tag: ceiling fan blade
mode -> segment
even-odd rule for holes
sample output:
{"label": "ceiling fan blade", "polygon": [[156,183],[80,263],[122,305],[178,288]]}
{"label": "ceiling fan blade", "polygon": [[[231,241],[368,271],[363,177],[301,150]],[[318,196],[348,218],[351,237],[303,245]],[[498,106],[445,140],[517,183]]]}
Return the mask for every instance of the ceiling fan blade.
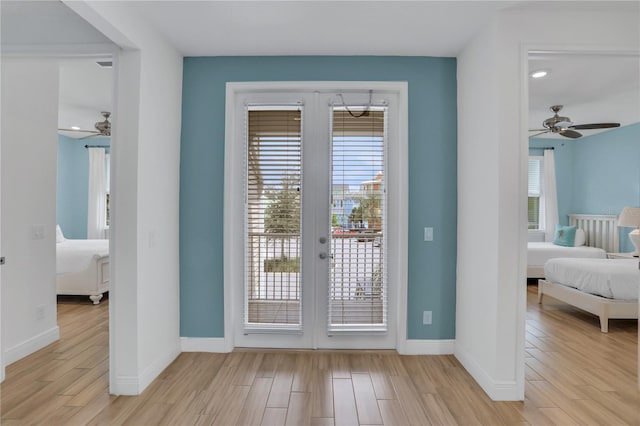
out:
{"label": "ceiling fan blade", "polygon": [[[541,132],[529,136],[529,138],[537,136],[543,134],[550,132],[548,131],[550,130],[546,129],[542,131],[539,131]],[[535,130],[528,130],[531,131],[538,131],[543,129],[537,129]]]}
{"label": "ceiling fan blade", "polygon": [[77,138],[77,140],[81,140],[93,137],[100,136],[100,134],[96,132],[95,133]]}
{"label": "ceiling fan blade", "polygon": [[593,123],[591,124],[585,124],[569,126],[569,128],[579,130],[597,129],[612,128],[620,127],[620,123]]}
{"label": "ceiling fan blade", "polygon": [[574,139],[582,136],[582,134],[573,130],[567,129],[563,130],[558,133],[561,134],[563,136]]}
{"label": "ceiling fan blade", "polygon": [[76,129],[58,128],[58,131],[76,132],[91,133],[97,134],[98,132],[94,130],[88,130]]}

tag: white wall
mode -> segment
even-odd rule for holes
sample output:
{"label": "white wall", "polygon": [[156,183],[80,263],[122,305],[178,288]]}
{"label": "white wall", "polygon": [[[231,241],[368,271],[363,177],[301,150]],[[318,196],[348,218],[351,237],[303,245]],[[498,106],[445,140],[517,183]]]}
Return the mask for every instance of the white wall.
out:
{"label": "white wall", "polygon": [[[7,365],[45,346],[59,338],[59,330],[56,324],[55,251],[57,145],[58,66],[55,60],[10,59],[2,56],[1,142],[2,148],[1,167],[1,202],[2,254],[8,262],[0,268],[2,287],[2,361]],[[40,235],[33,235],[36,230]]]}
{"label": "white wall", "polygon": [[[456,331],[456,355],[492,399],[518,400],[524,397],[524,321],[526,306],[526,227],[527,131],[526,48],[554,50],[639,50],[640,39],[637,8],[617,11],[570,1],[570,6],[547,5],[553,9],[553,13],[538,5],[532,10],[503,11],[496,20],[463,51],[458,60],[458,153],[459,157],[458,178],[458,265]],[[481,171],[471,165],[473,159],[480,159],[484,169],[496,171]],[[484,220],[477,222],[478,206],[483,208]],[[481,203],[479,194],[490,198],[490,202]]]}
{"label": "white wall", "polygon": [[111,392],[117,394],[138,394],[180,353],[179,326],[179,160],[182,77],[182,57],[154,31],[119,2],[86,2],[64,1],[68,6],[119,45],[127,48],[120,53],[115,70],[118,89],[115,96],[114,135],[112,141],[112,155],[114,159],[112,190],[114,204],[111,234],[115,253],[113,264],[115,308],[112,312],[111,369]]}
{"label": "white wall", "polygon": [[458,77],[458,218],[456,314],[456,356],[485,389],[492,386],[496,343],[498,338],[495,330],[497,318],[497,292],[499,261],[497,255],[499,248],[496,237],[499,233],[500,217],[498,206],[500,194],[498,161],[499,147],[496,142],[499,138],[498,128],[488,118],[489,112],[497,108],[498,101],[495,95],[499,82],[493,67],[495,59],[495,32],[490,28],[477,37],[457,59]]}

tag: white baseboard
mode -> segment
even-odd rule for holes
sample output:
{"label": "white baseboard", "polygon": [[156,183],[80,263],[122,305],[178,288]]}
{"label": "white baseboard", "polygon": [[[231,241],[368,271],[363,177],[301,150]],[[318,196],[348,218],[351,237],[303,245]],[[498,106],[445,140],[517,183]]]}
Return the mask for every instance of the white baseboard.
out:
{"label": "white baseboard", "polygon": [[177,343],[173,349],[163,356],[157,359],[142,372],[140,382],[140,394],[165,370],[181,353],[181,349]]}
{"label": "white baseboard", "polygon": [[5,366],[19,360],[56,341],[60,339],[60,331],[58,325],[37,335],[7,350],[2,357]]}
{"label": "white baseboard", "polygon": [[231,349],[227,348],[227,344],[225,338],[203,338],[181,337],[181,344],[182,352],[201,352],[224,353],[230,352]]}
{"label": "white baseboard", "polygon": [[122,395],[133,396],[141,394],[139,390],[140,379],[136,376],[116,376],[109,384],[109,393],[113,395]]}
{"label": "white baseboard", "polygon": [[114,381],[110,385],[110,393],[116,395],[139,395],[179,356],[181,352],[180,347],[176,347],[150,364],[139,376],[116,376]]}
{"label": "white baseboard", "polygon": [[445,355],[454,353],[455,345],[455,340],[435,340],[413,339],[407,339],[401,347],[398,348],[398,352],[403,355]]}
{"label": "white baseboard", "polygon": [[491,399],[495,401],[522,401],[524,398],[524,389],[520,390],[517,381],[496,381],[480,366],[467,354],[456,348],[455,356],[463,366]]}

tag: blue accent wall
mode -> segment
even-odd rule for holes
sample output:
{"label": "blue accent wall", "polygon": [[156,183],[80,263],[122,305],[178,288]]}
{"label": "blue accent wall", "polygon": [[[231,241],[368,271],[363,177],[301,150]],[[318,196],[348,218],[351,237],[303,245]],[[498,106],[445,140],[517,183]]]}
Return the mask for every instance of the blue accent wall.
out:
{"label": "blue accent wall", "polygon": [[[181,335],[187,337],[224,337],[223,272],[224,263],[223,242],[223,225],[225,86],[227,82],[254,81],[409,81],[409,171],[408,300],[408,339],[451,339],[455,337],[456,239],[457,205],[457,149],[456,62],[455,58],[402,57],[193,57],[184,59],[180,192],[180,273]],[[423,229],[426,225],[434,227],[434,242],[423,242]],[[433,311],[433,325],[422,325],[422,313],[425,309]]]}
{"label": "blue accent wall", "polygon": [[[555,146],[556,172],[557,176],[559,212],[562,223],[567,223],[566,215],[570,213],[605,214],[619,214],[625,206],[640,207],[640,123],[630,125],[574,140],[556,140],[535,138],[530,140],[530,155],[541,155],[542,150],[534,148],[544,146]],[[620,241],[620,252],[633,251],[633,247],[627,236],[630,228],[621,228]]]}
{"label": "blue accent wall", "polygon": [[66,238],[73,239],[86,239],[87,235],[88,191],[89,161],[88,151],[85,144],[109,147],[110,139],[102,137],[93,138],[89,141],[75,139],[59,135],[58,140],[57,203],[56,209],[57,217],[57,222],[60,226]]}

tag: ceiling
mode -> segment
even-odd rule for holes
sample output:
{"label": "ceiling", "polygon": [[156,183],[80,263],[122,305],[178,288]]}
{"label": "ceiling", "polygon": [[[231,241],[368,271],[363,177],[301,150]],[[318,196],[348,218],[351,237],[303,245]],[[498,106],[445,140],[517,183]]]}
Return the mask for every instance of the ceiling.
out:
{"label": "ceiling", "polygon": [[[570,117],[574,124],[586,124],[604,122],[618,122],[623,126],[640,122],[640,56],[624,54],[575,54],[531,53],[529,60],[529,72],[546,69],[548,76],[539,79],[529,78],[529,128],[542,128],[542,121],[554,114],[548,109],[552,105],[564,105],[560,115]],[[579,132],[586,136],[608,130],[582,130]],[[567,139],[559,135],[546,134],[538,137]]]}
{"label": "ceiling", "polygon": [[[392,55],[457,56],[478,31],[486,25],[503,8],[573,8],[578,3],[591,7],[624,7],[637,14],[638,2],[538,2],[516,1],[301,1],[143,1],[111,2],[128,8],[132,16],[148,22],[185,56],[253,55]],[[640,121],[638,94],[640,78],[639,56],[539,54],[530,58],[529,69],[549,69],[549,77],[530,81],[530,127],[541,128],[541,122],[552,115],[548,108],[552,104],[565,104],[562,113],[578,124],[616,120],[624,125]],[[1,1],[3,51],[24,49],[28,45],[87,43],[95,45],[109,43],[105,38],[59,1]],[[102,69],[95,65],[95,58],[69,60],[61,62],[60,126],[90,128],[101,119],[100,111],[111,109],[112,79],[111,69]],[[584,131],[585,136],[595,131]]]}
{"label": "ceiling", "polygon": [[[84,130],[95,130],[94,123],[104,120],[101,111],[112,111],[113,69],[99,66],[96,58],[91,59],[68,59],[60,61],[60,73],[59,80],[60,84],[58,124],[60,128],[69,128],[76,126]],[[89,134],[81,132],[69,132],[59,131],[62,135],[74,138],[80,138]],[[100,59],[110,61],[109,57]]]}
{"label": "ceiling", "polygon": [[186,56],[265,55],[363,55],[456,56],[473,36],[500,10],[518,3],[517,1],[181,1],[159,1],[153,2],[133,2],[130,7],[134,13],[142,16],[172,42],[176,48]]}

